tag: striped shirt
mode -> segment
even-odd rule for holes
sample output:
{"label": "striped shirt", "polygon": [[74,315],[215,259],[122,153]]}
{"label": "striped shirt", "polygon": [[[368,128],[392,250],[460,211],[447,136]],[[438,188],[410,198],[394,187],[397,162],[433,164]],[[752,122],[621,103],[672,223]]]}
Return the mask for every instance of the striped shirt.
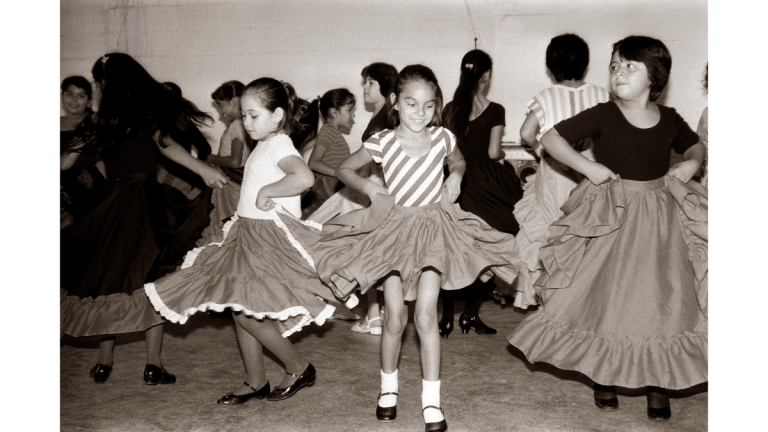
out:
{"label": "striped shirt", "polygon": [[443,127],[432,127],[428,128],[431,144],[430,152],[419,158],[414,158],[407,156],[397,139],[394,130],[385,130],[374,135],[365,142],[364,146],[376,163],[382,164],[385,182],[390,195],[394,196],[396,205],[411,207],[417,207],[426,206],[440,201],[443,182],[443,168],[445,158],[452,154],[456,146],[455,135]]}
{"label": "striped shirt", "polygon": [[326,124],[322,126],[317,135],[316,147],[321,146],[326,149],[321,161],[335,169],[340,165],[343,160],[350,156],[350,148],[340,131]]}
{"label": "striped shirt", "polygon": [[539,125],[539,131],[536,138],[540,141],[541,136],[561,121],[570,118],[579,113],[598,104],[609,100],[609,93],[603,88],[587,83],[577,88],[573,88],[557,84],[542,91],[528,102],[526,116],[531,112],[535,112]]}
{"label": "striped shirt", "polygon": [[246,132],[244,128],[244,125],[241,119],[235,119],[225,131],[221,138],[218,153],[219,156],[231,156],[231,142],[235,139],[239,139],[243,145],[240,167],[244,166],[251,152],[246,139]]}

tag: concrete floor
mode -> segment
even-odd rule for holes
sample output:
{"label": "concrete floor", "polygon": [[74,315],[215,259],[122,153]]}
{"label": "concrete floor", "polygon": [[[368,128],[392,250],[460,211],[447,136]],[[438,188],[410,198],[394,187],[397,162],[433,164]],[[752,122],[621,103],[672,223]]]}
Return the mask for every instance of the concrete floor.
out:
{"label": "concrete floor", "polygon": [[[312,325],[290,339],[317,369],[316,384],[297,393],[294,397],[281,402],[251,401],[235,408],[217,405],[215,401],[245,378],[231,317],[227,314],[197,314],[183,326],[166,323],[163,353],[163,365],[178,377],[175,385],[145,386],[142,379],[145,356],[143,334],[125,335],[117,339],[113,374],[105,384],[96,385],[87,374],[98,356],[98,338],[63,338],[61,344],[60,421],[62,431],[237,431],[248,430],[281,431],[418,431],[424,428],[420,409],[421,379],[417,335],[411,318],[404,337],[400,368],[400,391],[397,420],[391,423],[378,423],[374,414],[379,386],[379,337],[350,332],[353,322],[330,321],[322,327]],[[620,409],[605,413],[594,406],[589,379],[578,373],[562,371],[547,364],[528,364],[521,352],[508,344],[506,337],[525,314],[486,300],[480,312],[484,321],[499,331],[496,335],[461,334],[457,324],[464,302],[456,301],[456,330],[443,342],[442,401],[450,431],[705,431],[708,427],[708,402],[707,383],[685,391],[670,392],[673,416],[669,422],[651,422],[645,417],[646,403],[643,390],[619,388]],[[284,370],[272,357],[266,361],[271,383],[278,383]],[[363,315],[364,304],[354,310]]]}

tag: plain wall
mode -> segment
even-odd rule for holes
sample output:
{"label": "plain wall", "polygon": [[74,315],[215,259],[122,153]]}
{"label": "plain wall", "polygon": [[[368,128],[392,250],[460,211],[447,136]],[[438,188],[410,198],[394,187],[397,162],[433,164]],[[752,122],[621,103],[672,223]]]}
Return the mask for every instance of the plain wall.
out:
{"label": "plain wall", "polygon": [[[310,100],[330,89],[345,86],[357,96],[356,125],[346,138],[353,150],[361,145],[360,137],[371,116],[363,104],[361,69],[373,61],[385,61],[400,69],[411,63],[422,63],[435,70],[447,104],[458,83],[461,57],[474,46],[474,37],[478,37],[478,46],[494,58],[494,74],[489,98],[505,106],[507,114],[504,141],[519,141],[519,129],[525,115],[525,103],[537,92],[552,85],[544,65],[545,49],[552,37],[569,31],[580,35],[590,44],[591,62],[585,80],[607,87],[611,43],[629,35],[642,34],[662,39],[673,55],[671,80],[660,102],[675,107],[694,129],[707,100],[701,86],[702,71],[707,61],[707,2],[703,0],[587,0],[579,2],[556,0],[370,0],[366,2],[349,0],[61,0],[61,78],[77,74],[90,78],[90,68],[101,55],[115,50],[133,55],[158,81],[174,81],[182,88],[184,96],[217,118],[209,95],[222,83],[233,78],[245,83],[266,75],[292,83],[300,97]],[[215,150],[225,127],[217,120],[213,128],[202,129]]]}

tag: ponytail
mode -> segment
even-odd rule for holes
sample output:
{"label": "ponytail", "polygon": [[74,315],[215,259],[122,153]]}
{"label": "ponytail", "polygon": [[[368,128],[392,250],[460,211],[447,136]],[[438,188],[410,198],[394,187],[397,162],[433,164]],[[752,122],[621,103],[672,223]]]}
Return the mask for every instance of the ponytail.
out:
{"label": "ponytail", "polygon": [[253,81],[244,87],[243,94],[248,93],[258,98],[264,107],[271,112],[274,112],[277,108],[281,108],[284,112],[283,118],[278,126],[278,130],[286,130],[289,135],[296,132],[303,132],[304,126],[299,122],[309,104],[306,100],[298,98],[292,85],[288,83],[265,77]]}

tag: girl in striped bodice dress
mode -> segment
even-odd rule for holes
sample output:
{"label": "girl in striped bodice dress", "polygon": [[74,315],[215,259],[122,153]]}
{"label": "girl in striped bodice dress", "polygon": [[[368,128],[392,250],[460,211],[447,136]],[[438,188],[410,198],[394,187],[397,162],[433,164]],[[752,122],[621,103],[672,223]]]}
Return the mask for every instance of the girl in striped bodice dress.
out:
{"label": "girl in striped bodice dress", "polygon": [[[397,368],[402,338],[408,319],[408,309],[404,302],[416,300],[414,321],[420,339],[423,376],[422,409],[427,431],[447,430],[447,425],[440,404],[440,340],[438,332],[436,304],[440,289],[453,290],[467,286],[480,276],[487,280],[493,272],[509,282],[514,281],[519,260],[514,237],[495,230],[479,218],[463,211],[454,202],[458,196],[465,165],[453,133],[439,126],[441,121],[442,95],[433,72],[425,66],[413,65],[403,69],[398,76],[391,97],[393,106],[389,113],[394,130],[386,130],[372,136],[335,171],[345,184],[365,193],[372,201],[371,207],[349,213],[328,222],[323,229],[325,236],[314,245],[312,253],[320,276],[340,298],[346,298],[358,286],[364,294],[381,279],[387,310],[383,324],[381,352],[381,389],[376,411],[377,418],[382,421],[395,420],[398,387]],[[386,187],[360,177],[355,171],[372,161],[382,165]],[[443,167],[447,164],[450,175],[444,180]]]}
{"label": "girl in striped bodice dress", "polygon": [[[534,149],[540,157],[538,172],[522,186],[525,190],[523,198],[515,204],[514,215],[521,227],[517,237],[521,258],[527,269],[516,285],[514,306],[523,309],[538,303],[533,285],[543,272],[543,266],[539,257],[539,250],[546,242],[549,225],[564,215],[560,208],[568,198],[571,191],[583,177],[578,173],[546,154],[538,140],[558,123],[598,104],[609,101],[609,92],[603,88],[584,82],[583,78],[589,62],[589,48],[585,41],[575,34],[563,34],[552,39],[546,50],[546,65],[557,83],[534,96],[527,104],[527,117],[520,130],[521,140]],[[594,160],[589,138],[577,148],[584,157]],[[503,294],[512,294],[501,289]]]}

